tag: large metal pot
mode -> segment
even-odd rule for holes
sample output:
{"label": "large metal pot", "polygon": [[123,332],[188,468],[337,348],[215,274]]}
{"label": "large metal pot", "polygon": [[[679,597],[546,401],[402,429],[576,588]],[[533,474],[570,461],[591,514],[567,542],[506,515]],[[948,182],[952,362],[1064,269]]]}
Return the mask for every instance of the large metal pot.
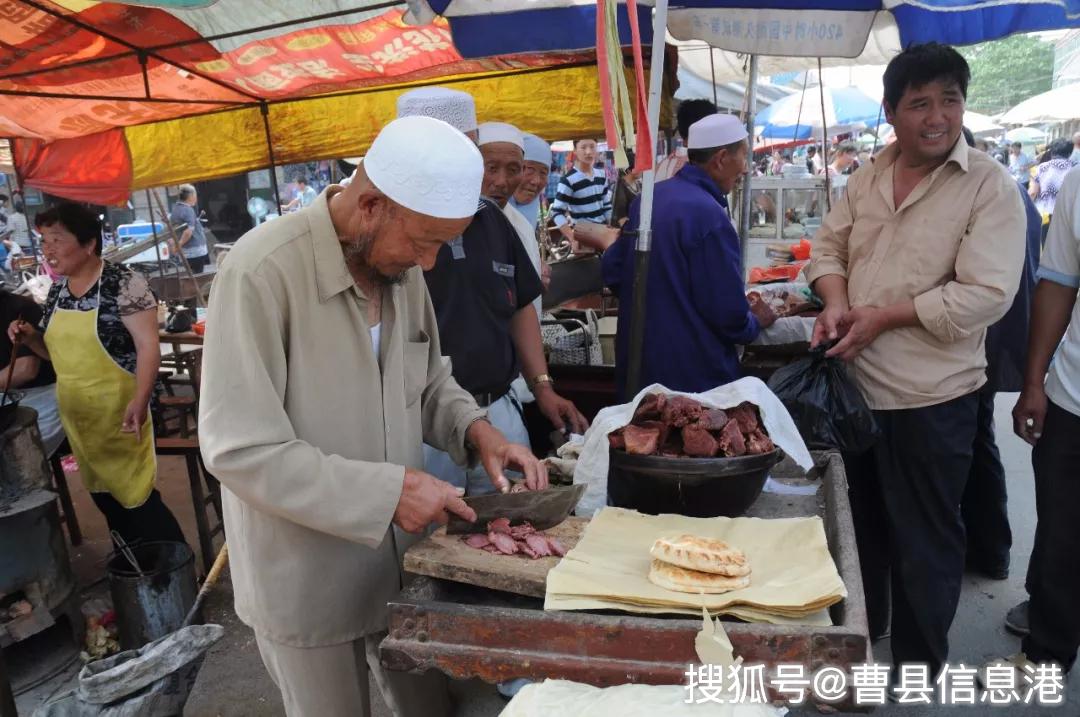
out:
{"label": "large metal pot", "polygon": [[739,516],[745,513],[761,493],[770,469],[782,460],[784,454],[779,448],[767,454],[717,458],[683,458],[633,455],[621,450],[611,450],[608,483],[609,502],[614,506],[632,509],[649,514],[671,513],[696,517]]}

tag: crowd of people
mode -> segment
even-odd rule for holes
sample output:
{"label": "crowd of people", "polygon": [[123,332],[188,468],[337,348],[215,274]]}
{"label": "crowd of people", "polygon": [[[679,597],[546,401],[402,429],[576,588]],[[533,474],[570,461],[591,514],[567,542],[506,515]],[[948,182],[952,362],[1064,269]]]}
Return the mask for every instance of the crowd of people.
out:
{"label": "crowd of people", "polygon": [[[535,491],[549,484],[529,423],[569,434],[587,431],[587,418],[558,391],[546,365],[539,324],[545,272],[536,235],[553,161],[550,144],[494,117],[478,118],[471,95],[430,86],[407,92],[348,182],[316,193],[300,184],[294,211],[243,236],[216,277],[207,320],[198,431],[207,467],[221,482],[237,615],[255,631],[259,652],[291,715],[364,714],[370,671],[395,715],[449,715],[446,681],[436,670],[417,676],[383,669],[376,650],[387,629],[387,605],[405,584],[401,554],[434,523],[477,516],[461,497],[508,490],[512,477]],[[849,142],[839,143],[826,164],[811,146],[806,171],[847,180],[817,234],[806,278],[825,306],[814,327],[813,344],[847,364],[879,427],[881,437],[868,452],[844,455],[872,638],[890,635],[893,663],[944,667],[966,565],[998,580],[1008,576],[1011,544],[1004,473],[994,438],[994,393],[1020,390],[1013,430],[1032,445],[1039,523],[1026,583],[1031,599],[1008,613],[1009,628],[1025,634],[1016,666],[1049,661],[1071,670],[1080,640],[1076,470],[1080,421],[1080,174],[1072,144],[1056,142],[1034,173],[1022,150],[1005,164],[963,130],[970,69],[957,51],[934,43],[909,47],[888,63],[883,108],[897,138],[870,159]],[[0,315],[7,327],[7,359],[26,390],[55,385],[57,415],[87,487],[110,525],[127,540],[184,538],[156,489],[150,406],[159,360],[156,301],[142,276],[101,259],[101,229],[94,215],[74,204],[62,204],[36,216],[45,259],[60,276],[42,310],[0,295]],[[754,164],[746,126],[706,101],[691,101],[677,110],[681,147],[658,162],[640,385],[659,383],[673,390],[703,392],[741,377],[739,350],[777,320],[768,305],[747,298],[728,196]],[[621,302],[615,370],[621,399],[628,400],[629,308],[634,305],[634,248],[641,215],[640,178],[631,168],[610,188],[597,166],[597,142],[586,137],[574,143],[574,168],[559,179],[549,215],[562,238],[601,250],[603,280]],[[188,225],[179,242],[193,269],[205,255],[193,186],[183,185],[172,217]],[[792,158],[776,152],[762,163],[764,173],[781,173]]]}

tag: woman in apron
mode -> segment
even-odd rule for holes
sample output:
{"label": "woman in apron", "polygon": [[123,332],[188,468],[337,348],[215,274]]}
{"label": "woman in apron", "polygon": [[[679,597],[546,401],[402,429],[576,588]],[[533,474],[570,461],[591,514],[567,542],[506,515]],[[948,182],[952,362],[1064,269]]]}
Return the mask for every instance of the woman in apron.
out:
{"label": "woman in apron", "polygon": [[42,235],[42,249],[46,263],[61,276],[51,290],[39,326],[23,321],[12,322],[8,330],[13,342],[17,337],[42,358],[51,361],[56,375],[56,392],[61,422],[79,466],[82,481],[109,524],[129,543],[140,539],[185,541],[178,524],[154,487],[156,459],[149,405],[160,361],[156,301],[145,278],[124,266],[103,262],[100,223],[90,211],[73,203],[63,203],[36,216],[35,224]]}

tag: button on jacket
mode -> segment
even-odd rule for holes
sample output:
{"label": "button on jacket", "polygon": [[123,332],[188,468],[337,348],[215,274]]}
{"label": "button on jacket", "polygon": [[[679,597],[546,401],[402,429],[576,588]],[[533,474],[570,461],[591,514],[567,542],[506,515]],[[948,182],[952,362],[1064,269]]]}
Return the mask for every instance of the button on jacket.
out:
{"label": "button on jacket", "polygon": [[413,539],[390,524],[402,490],[405,467],[423,468],[422,441],[437,446],[464,463],[467,425],[484,414],[451,377],[449,363],[441,355],[435,317],[420,268],[411,269],[401,284],[383,289],[380,357],[375,356],[365,315],[368,298],[354,285],[328,212],[327,198],[341,189],[331,186],[310,207],[257,227],[239,241],[215,279],[207,320],[199,434],[206,466],[221,481],[237,614],[259,633],[277,642],[299,647],[340,644],[386,627],[386,605],[401,588],[400,555]]}
{"label": "button on jacket", "polygon": [[883,306],[913,299],[920,325],[885,331],[853,361],[855,378],[872,409],[905,409],[939,404],[975,391],[986,382],[985,329],[1006,314],[1016,292],[1024,263],[1026,215],[1011,175],[989,155],[966,146],[961,137],[944,163],[921,181],[898,208],[893,203],[893,167],[899,152],[894,144],[850,177],[845,195],[833,206],[815,237],[808,280],[834,274],[846,277],[850,306]]}

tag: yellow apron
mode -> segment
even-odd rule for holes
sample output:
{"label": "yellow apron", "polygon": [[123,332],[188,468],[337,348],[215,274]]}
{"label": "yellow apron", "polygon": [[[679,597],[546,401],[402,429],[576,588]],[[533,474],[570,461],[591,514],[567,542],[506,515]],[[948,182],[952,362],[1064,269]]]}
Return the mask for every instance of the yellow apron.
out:
{"label": "yellow apron", "polygon": [[[147,499],[153,487],[156,471],[156,458],[152,425],[149,415],[141,430],[141,441],[132,433],[123,433],[121,428],[126,408],[136,391],[136,377],[118,365],[103,347],[97,332],[98,310],[88,311],[65,310],[57,308],[50,317],[44,338],[57,377],[56,390],[61,422],[78,463],[84,486],[91,492],[108,492],[125,508],[137,507]],[[97,299],[100,306],[100,279]]]}

